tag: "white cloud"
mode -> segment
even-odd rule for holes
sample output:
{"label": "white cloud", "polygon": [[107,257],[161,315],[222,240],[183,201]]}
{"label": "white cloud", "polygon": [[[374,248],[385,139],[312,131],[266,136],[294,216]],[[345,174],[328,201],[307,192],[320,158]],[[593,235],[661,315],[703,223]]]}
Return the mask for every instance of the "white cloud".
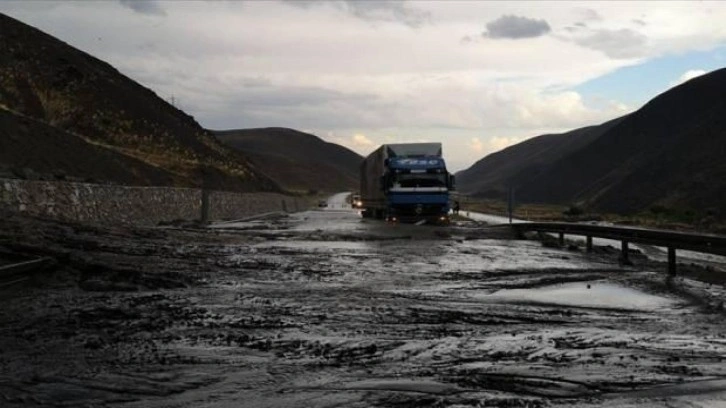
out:
{"label": "white cloud", "polygon": [[352,138],[352,145],[356,147],[357,148],[370,148],[374,146],[374,142],[367,138],[365,135],[361,134],[355,134]]}
{"label": "white cloud", "polygon": [[413,27],[417,27],[430,22],[431,14],[418,8],[403,0],[368,0],[364,1],[358,0],[280,0],[285,4],[297,7],[306,8],[312,8],[317,6],[324,7],[331,6],[339,10],[366,21],[375,22],[398,22]]}
{"label": "white cloud", "polygon": [[520,138],[500,137],[494,137],[490,139],[488,144],[489,146],[488,152],[490,153],[498,151],[515,144],[520,142],[521,140]]}
{"label": "white cloud", "polygon": [[484,148],[484,144],[482,142],[479,137],[472,137],[470,141],[469,147],[474,151],[478,153],[482,152]]}
{"label": "white cloud", "polygon": [[364,134],[360,132],[352,131],[352,135],[349,131],[344,131],[344,133],[348,133],[348,136],[341,136],[334,131],[317,131],[313,128],[307,132],[309,133],[316,134],[328,141],[345,147],[363,156],[368,155],[376,147],[383,143],[376,142],[372,140]]}
{"label": "white cloud", "polygon": [[[117,67],[120,71],[167,98],[172,96],[204,126],[216,129],[273,126],[313,129],[326,138],[365,155],[379,143],[420,140],[443,141],[447,158],[453,167],[465,167],[492,151],[536,135],[602,122],[633,110],[616,100],[590,105],[572,88],[586,81],[650,58],[693,50],[707,50],[726,41],[726,3],[633,2],[624,7],[618,2],[349,2],[309,2],[299,6],[269,1],[225,2],[153,2],[154,7],[126,0],[109,2],[0,1],[0,12],[19,18]],[[508,37],[548,33],[530,41],[494,41],[480,35],[485,23],[496,21],[502,16],[527,16],[519,32],[502,31]]]}
{"label": "white cloud", "polygon": [[639,58],[647,55],[649,51],[647,47],[647,37],[641,33],[631,29],[620,29],[616,30],[600,29],[595,30],[583,30],[584,34],[577,36],[573,39],[576,44],[599,51],[612,58],[617,59]]}
{"label": "white cloud", "polygon": [[699,76],[703,75],[707,73],[705,70],[695,69],[697,70],[689,70],[683,73],[678,79],[671,82],[670,85],[672,87],[679,85]]}

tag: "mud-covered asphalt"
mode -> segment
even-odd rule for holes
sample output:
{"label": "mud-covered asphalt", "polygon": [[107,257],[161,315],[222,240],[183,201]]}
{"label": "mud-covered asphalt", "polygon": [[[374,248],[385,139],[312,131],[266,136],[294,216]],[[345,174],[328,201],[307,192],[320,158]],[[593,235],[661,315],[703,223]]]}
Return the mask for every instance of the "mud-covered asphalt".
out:
{"label": "mud-covered asphalt", "polygon": [[0,288],[0,406],[227,407],[630,407],[726,407],[726,321],[722,303],[726,293],[719,268],[681,265],[686,276],[666,283],[663,265],[632,253],[633,266],[620,266],[616,249],[600,248],[589,254],[577,248],[552,248],[534,240],[513,240],[506,229],[463,223],[449,227],[395,225],[361,219],[354,211],[332,208],[240,223],[220,224],[208,229],[172,227],[159,228],[95,227],[35,220],[9,215],[1,217],[0,259],[52,255],[57,264],[24,283]]}

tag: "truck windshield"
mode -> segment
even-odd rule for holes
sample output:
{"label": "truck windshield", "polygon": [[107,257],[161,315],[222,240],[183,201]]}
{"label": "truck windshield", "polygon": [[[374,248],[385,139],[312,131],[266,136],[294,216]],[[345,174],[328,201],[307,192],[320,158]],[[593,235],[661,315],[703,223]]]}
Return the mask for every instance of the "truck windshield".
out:
{"label": "truck windshield", "polygon": [[446,174],[396,174],[393,180],[393,187],[446,187]]}

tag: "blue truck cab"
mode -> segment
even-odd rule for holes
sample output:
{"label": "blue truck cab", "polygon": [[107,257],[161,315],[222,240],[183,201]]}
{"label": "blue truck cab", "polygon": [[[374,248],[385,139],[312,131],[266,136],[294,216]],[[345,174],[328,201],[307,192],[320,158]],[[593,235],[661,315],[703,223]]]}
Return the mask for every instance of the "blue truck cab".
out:
{"label": "blue truck cab", "polygon": [[442,156],[440,143],[415,143],[411,144],[391,144],[381,146],[364,160],[361,166],[361,188],[363,215],[378,218],[383,218],[393,221],[414,221],[425,220],[439,223],[448,221],[449,205],[449,192],[454,189],[454,177],[447,171],[445,162]]}

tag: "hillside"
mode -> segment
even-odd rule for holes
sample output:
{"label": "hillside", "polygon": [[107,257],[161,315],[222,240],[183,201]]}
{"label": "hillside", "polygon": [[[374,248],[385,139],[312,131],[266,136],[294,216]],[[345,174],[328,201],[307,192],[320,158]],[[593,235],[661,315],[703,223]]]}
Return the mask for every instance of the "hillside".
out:
{"label": "hillside", "polygon": [[344,147],[324,141],[317,136],[285,128],[261,128],[257,129],[231,130],[214,132],[218,139],[244,153],[254,165],[286,189],[301,191],[318,190],[332,192],[358,189],[359,180],[359,166],[363,158],[359,155]]}
{"label": "hillside", "polygon": [[548,166],[591,142],[622,119],[617,119],[598,126],[592,126],[574,130],[563,134],[550,134],[538,136],[491,154],[478,161],[469,168],[456,174],[458,186],[462,192],[488,198],[505,198],[510,185],[520,186],[528,180],[547,170]]}
{"label": "hillside", "polygon": [[[11,122],[20,117],[32,118],[56,130],[44,129],[43,135],[53,134],[53,142],[68,146],[61,149],[46,149],[39,172],[49,169],[71,173],[85,173],[85,178],[106,181],[145,185],[161,182],[179,186],[200,186],[204,177],[210,187],[231,190],[278,190],[276,184],[250,164],[242,155],[219,142],[190,116],[170,105],[151,91],[118,72],[115,68],[36,29],[0,13],[0,71],[0,109],[12,114],[3,116],[4,134],[23,126]],[[129,176],[116,177],[114,172],[103,167],[105,162],[141,162]],[[113,160],[69,161],[69,157],[79,157],[100,149],[104,151],[101,155]],[[19,132],[16,137],[43,137],[35,133]],[[32,160],[23,166],[29,168],[41,164]],[[27,145],[45,146],[40,139]],[[81,140],[96,146],[92,148],[82,145]],[[9,162],[2,162],[3,167],[17,166]],[[67,143],[55,139],[69,137]]]}
{"label": "hillside", "polygon": [[81,138],[40,121],[0,109],[0,177],[54,180],[55,179],[86,182],[102,181],[127,185],[139,184],[146,185],[172,185],[176,182],[174,174],[152,166],[142,161],[87,142]]}
{"label": "hillside", "polygon": [[726,213],[726,101],[726,69],[721,69],[682,84],[656,97],[636,112],[601,125],[579,129],[564,134],[540,136],[486,157],[458,175],[459,185],[462,191],[479,196],[490,196],[512,180],[518,202],[532,202],[562,204],[578,204],[605,211],[632,213],[657,205],[675,208],[686,208]]}

